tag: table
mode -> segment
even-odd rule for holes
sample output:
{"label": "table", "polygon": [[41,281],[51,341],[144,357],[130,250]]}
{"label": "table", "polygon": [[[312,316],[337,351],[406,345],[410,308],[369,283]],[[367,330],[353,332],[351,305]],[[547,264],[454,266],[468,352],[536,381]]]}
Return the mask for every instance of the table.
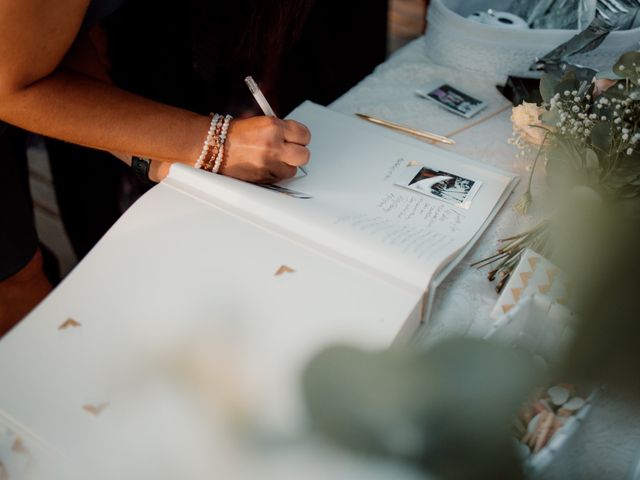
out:
{"label": "table", "polygon": [[[368,77],[332,105],[333,109],[346,113],[363,112],[455,137],[457,144],[450,148],[456,152],[523,175],[527,173],[528,161],[516,160],[514,148],[505,142],[511,133],[509,105],[493,87],[504,78],[482,78],[436,65],[428,58],[428,46],[420,38],[398,52]],[[522,192],[522,184],[470,254],[439,289],[431,322],[416,336],[415,341],[426,347],[453,335],[483,335],[492,323],[487,315],[497,298],[483,272],[468,268],[469,260],[488,256],[495,248],[498,239],[525,228],[534,221],[533,217],[518,217],[510,207]],[[563,458],[557,460],[543,478],[623,478],[629,473],[640,443],[640,422],[631,406],[618,397],[603,395],[578,435],[573,438]],[[256,471],[277,473],[279,478],[299,478],[302,472],[309,478],[417,478],[416,472],[383,462],[365,462],[311,441],[299,441],[298,447],[277,454],[268,462],[259,456],[251,457],[251,462],[227,477],[255,476]],[[447,114],[431,103],[417,99],[413,93],[418,84],[441,78],[488,102],[487,111],[470,121]],[[161,463],[168,476],[173,472],[170,459],[174,445],[169,442],[160,449],[152,452],[154,461]],[[192,468],[195,475],[206,467],[195,458],[199,447],[195,439],[185,443],[180,453],[194,458]],[[123,332],[122,338],[123,350],[143,331],[127,331],[127,326],[105,316],[104,321],[114,321]],[[8,424],[9,429],[18,430],[38,448],[39,438],[22,425]],[[94,424],[89,416],[79,432],[92,432],[102,429],[111,436],[118,433]],[[63,416],[50,420],[59,426],[65,424],[66,405],[57,405],[54,410]],[[86,398],[86,406],[98,413],[102,409],[99,397]],[[163,425],[155,425],[146,433],[150,438],[163,434]],[[224,439],[217,439],[219,447],[228,455],[229,465],[233,464],[233,450],[226,451]],[[381,337],[390,333],[380,330],[368,338],[373,344],[379,344]],[[99,302],[100,296],[87,284],[82,292]],[[162,418],[163,410],[171,411],[172,405],[154,405],[158,418]],[[132,433],[136,417],[132,416],[130,425],[121,425],[122,431]],[[65,388],[73,388],[73,379],[62,378]],[[94,458],[96,462],[108,460],[108,454],[104,453]],[[138,405],[140,416],[145,416],[148,405]],[[96,392],[103,388],[104,379],[96,379]],[[41,310],[37,314],[40,322],[49,321]],[[96,357],[107,352],[87,352],[87,356]],[[85,360],[68,358],[68,365]],[[21,380],[33,385],[39,378]],[[128,445],[125,437],[118,448],[123,449]],[[103,302],[105,312],[114,307]],[[174,228],[180,228],[179,219],[174,219]],[[162,389],[161,385],[151,384],[146,387]],[[43,399],[26,397],[34,403]],[[132,253],[118,252],[125,258]],[[194,420],[185,416],[185,424]],[[72,335],[83,336],[81,330]],[[167,330],[163,333],[169,336],[173,333]],[[541,178],[535,183],[540,188]],[[166,327],[158,325],[160,332]],[[164,434],[181,434],[171,431]]]}
{"label": "table", "polygon": [[[454,146],[438,146],[519,174],[525,179],[532,159],[516,159],[516,148],[506,142],[512,133],[509,103],[497,92],[495,85],[505,83],[503,76],[483,77],[437,65],[429,56],[429,47],[424,38],[420,38],[399,51],[371,75],[334,103],[331,107],[345,113],[362,112],[452,137],[458,143]],[[511,208],[525,190],[525,181],[518,188],[465,260],[457,267],[438,290],[430,324],[419,332],[415,341],[427,347],[455,335],[484,336],[491,323],[489,313],[498,297],[486,277],[486,272],[468,267],[473,260],[485,258],[494,253],[499,239],[524,230],[533,224],[541,213],[534,203],[529,216],[521,217]],[[631,403],[613,393],[604,393],[595,401],[595,406],[583,426],[567,445],[562,457],[555,460],[540,478],[546,479],[589,478],[630,478],[640,455],[640,403]],[[416,100],[414,93],[416,86],[432,80],[444,80],[490,103],[486,113],[477,114],[479,121],[468,121],[446,113],[429,102]],[[534,193],[544,191],[543,176],[537,175],[534,180]]]}

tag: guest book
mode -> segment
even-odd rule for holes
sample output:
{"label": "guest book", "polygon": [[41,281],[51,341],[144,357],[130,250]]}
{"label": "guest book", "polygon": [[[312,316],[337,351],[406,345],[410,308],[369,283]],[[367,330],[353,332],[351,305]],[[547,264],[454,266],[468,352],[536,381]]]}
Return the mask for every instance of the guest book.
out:
{"label": "guest book", "polygon": [[194,169],[176,166],[164,185],[239,216],[259,229],[278,233],[303,245],[310,250],[415,293],[418,315],[408,319],[397,319],[401,324],[408,320],[404,333],[411,333],[419,323],[428,321],[431,302],[437,286],[466,253],[500,208],[517,183],[517,176],[434,147],[423,142],[307,102],[294,111],[289,117],[307,125],[312,133],[312,159],[306,169],[309,174],[273,187],[263,188],[221,176],[212,176]]}
{"label": "guest book", "polygon": [[308,174],[273,187],[262,187],[174,164],[168,177],[138,200],[44,302],[0,342],[0,426],[7,428],[5,453],[24,457],[0,460],[18,472],[24,459],[38,463],[40,451],[54,452],[83,471],[81,478],[365,478],[414,478],[366,459],[347,456],[306,437],[305,409],[300,397],[299,377],[309,359],[328,344],[347,343],[365,348],[384,348],[407,337],[427,319],[435,288],[473,244],[506,199],[517,181],[515,176],[392,131],[306,102],[290,115],[308,126],[312,133]]}

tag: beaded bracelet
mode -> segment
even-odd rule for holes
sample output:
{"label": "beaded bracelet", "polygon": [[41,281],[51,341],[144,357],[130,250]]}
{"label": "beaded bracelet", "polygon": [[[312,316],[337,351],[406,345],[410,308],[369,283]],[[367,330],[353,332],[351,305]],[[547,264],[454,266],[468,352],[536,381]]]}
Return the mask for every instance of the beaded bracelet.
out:
{"label": "beaded bracelet", "polygon": [[214,114],[210,114],[211,118],[209,129],[206,137],[204,141],[202,150],[194,166],[194,167],[198,169],[202,168],[213,142],[215,135],[215,129],[218,122],[221,116],[218,114]]}
{"label": "beaded bracelet", "polygon": [[214,128],[213,139],[210,145],[207,155],[205,156],[205,160],[200,168],[207,171],[212,172],[216,158],[218,153],[220,149],[220,137],[224,121],[224,117],[218,116],[219,117]]}
{"label": "beaded bracelet", "polygon": [[218,137],[219,141],[219,147],[214,164],[212,170],[213,173],[218,173],[224,158],[224,148],[229,126],[231,121],[233,117],[230,115],[225,115],[223,124],[221,132]]}

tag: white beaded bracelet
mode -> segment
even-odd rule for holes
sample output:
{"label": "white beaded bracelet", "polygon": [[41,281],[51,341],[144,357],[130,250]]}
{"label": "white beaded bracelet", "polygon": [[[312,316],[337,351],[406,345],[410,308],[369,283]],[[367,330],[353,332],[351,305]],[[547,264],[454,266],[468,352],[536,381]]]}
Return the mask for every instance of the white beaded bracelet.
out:
{"label": "white beaded bracelet", "polygon": [[220,116],[219,114],[211,114],[211,120],[208,132],[203,144],[203,147],[199,157],[196,162],[194,166],[197,170],[198,169],[202,168],[204,162],[210,149],[212,148],[215,133],[215,129]]}
{"label": "white beaded bracelet", "polygon": [[219,146],[216,158],[212,170],[213,173],[218,173],[222,163],[224,156],[224,148],[229,126],[231,121],[233,117],[230,115],[226,115],[222,127],[219,138]]}

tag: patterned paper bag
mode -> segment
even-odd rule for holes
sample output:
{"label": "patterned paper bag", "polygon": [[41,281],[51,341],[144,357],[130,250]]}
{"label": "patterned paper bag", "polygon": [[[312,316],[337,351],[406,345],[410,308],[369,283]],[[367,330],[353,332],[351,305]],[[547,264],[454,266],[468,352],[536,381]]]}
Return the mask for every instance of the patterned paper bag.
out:
{"label": "patterned paper bag", "polygon": [[505,287],[490,315],[491,319],[497,319],[509,311],[522,299],[534,294],[540,294],[548,296],[551,301],[561,304],[573,309],[572,301],[574,297],[572,285],[561,270],[545,258],[528,248],[524,253],[519,263]]}

